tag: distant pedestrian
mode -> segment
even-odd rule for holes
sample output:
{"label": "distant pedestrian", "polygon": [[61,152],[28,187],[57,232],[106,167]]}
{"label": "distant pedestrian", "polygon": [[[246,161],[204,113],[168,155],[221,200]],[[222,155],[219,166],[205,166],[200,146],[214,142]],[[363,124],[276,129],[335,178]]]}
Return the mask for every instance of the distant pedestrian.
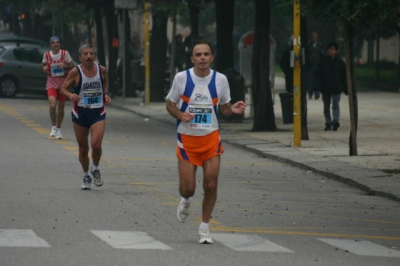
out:
{"label": "distant pedestrian", "polygon": [[[326,123],[325,131],[331,130],[336,131],[340,126],[339,120],[340,116],[340,108],[339,104],[342,91],[347,95],[346,65],[338,53],[338,45],[336,42],[332,42],[327,45],[327,56],[322,57],[318,66],[316,78],[316,83],[319,87],[321,91],[324,109],[323,110]],[[332,115],[331,117],[330,107],[332,103]]]}
{"label": "distant pedestrian", "polygon": [[218,179],[220,164],[220,156],[224,151],[221,141],[218,120],[218,113],[219,107],[223,115],[240,114],[244,112],[246,105],[242,100],[231,105],[230,89],[226,76],[211,69],[210,66],[214,58],[211,44],[204,40],[196,40],[191,48],[192,54],[191,61],[195,67],[178,73],[175,77],[170,91],[167,97],[167,110],[177,121],[177,149],[179,180],[179,191],[181,195],[181,199],[177,209],[178,220],[185,223],[189,217],[189,209],[196,186],[195,174],[198,167],[203,167],[203,186],[204,194],[202,206],[202,221],[199,227],[199,243],[213,243],[209,229],[209,222],[216,202]]}
{"label": "distant pedestrian", "polygon": [[318,33],[316,32],[312,32],[311,35],[311,39],[308,44],[307,49],[307,57],[309,65],[308,70],[308,91],[309,99],[312,99],[313,93],[316,100],[320,98],[320,88],[317,87],[315,83],[315,76],[320,58],[324,56],[325,54],[324,49],[322,45],[318,40]]}
{"label": "distant pedestrian", "polygon": [[284,74],[285,80],[285,90],[290,93],[293,93],[293,68],[290,64],[290,55],[292,50],[293,52],[293,46],[290,42],[290,47],[287,48],[282,54],[279,63],[279,65],[281,69]]}
{"label": "distant pedestrian", "polygon": [[239,30],[239,27],[235,26],[233,30],[232,38],[233,42],[234,68],[234,70],[239,71],[240,71],[239,67],[240,57],[239,45],[241,37],[241,34]]}
{"label": "distant pedestrian", "polygon": [[[110,104],[111,100],[108,89],[109,89],[108,77],[106,68],[96,63],[97,57],[95,47],[89,44],[85,44],[79,48],[79,59],[81,64],[71,70],[62,86],[61,91],[64,96],[69,98],[73,102],[73,106],[71,114],[72,118],[74,131],[79,148],[79,159],[84,175],[81,189],[86,190],[91,189],[91,178],[90,173],[93,177],[95,186],[103,186],[103,180],[100,173],[99,165],[102,154],[102,141],[104,136],[106,113],[104,105]],[[93,165],[90,169],[89,174],[89,133],[91,137],[90,144],[92,151],[92,156]],[[72,85],[74,90],[72,93],[67,90]]]}
{"label": "distant pedestrian", "polygon": [[186,36],[183,41],[184,44],[185,56],[184,68],[187,69],[189,69],[193,67],[191,60],[191,51],[190,51],[192,44],[192,40],[193,36],[190,32],[189,35]]}
{"label": "distant pedestrian", "polygon": [[185,45],[183,41],[183,37],[181,34],[177,34],[175,37],[175,64],[178,71],[179,72],[183,70],[184,70],[185,66],[186,58]]}
{"label": "distant pedestrian", "polygon": [[41,65],[43,70],[47,75],[47,80],[46,87],[49,104],[49,110],[52,127],[49,135],[58,139],[64,138],[61,131],[61,127],[64,116],[64,110],[66,98],[60,93],[60,89],[67,76],[69,70],[74,67],[74,63],[68,51],[60,49],[60,39],[56,36],[50,37],[50,43],[51,51],[44,53]]}

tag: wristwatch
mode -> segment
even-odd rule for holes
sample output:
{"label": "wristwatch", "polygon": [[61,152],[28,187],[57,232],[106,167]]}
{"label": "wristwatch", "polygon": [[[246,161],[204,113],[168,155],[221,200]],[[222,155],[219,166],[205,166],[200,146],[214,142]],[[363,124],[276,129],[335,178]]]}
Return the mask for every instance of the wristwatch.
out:
{"label": "wristwatch", "polygon": [[108,92],[105,92],[102,94],[110,96]]}

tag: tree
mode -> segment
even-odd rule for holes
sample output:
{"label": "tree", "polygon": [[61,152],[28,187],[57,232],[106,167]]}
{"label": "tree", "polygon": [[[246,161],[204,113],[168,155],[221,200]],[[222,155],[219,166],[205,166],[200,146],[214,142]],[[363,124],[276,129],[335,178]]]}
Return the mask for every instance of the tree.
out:
{"label": "tree", "polygon": [[254,113],[254,117],[252,131],[276,131],[277,129],[275,122],[275,118],[270,83],[268,74],[270,69],[269,61],[270,55],[270,0],[255,0],[255,22],[254,39],[252,57],[252,94]]}
{"label": "tree", "polygon": [[349,95],[350,116],[351,124],[351,130],[349,140],[350,149],[348,154],[353,155],[357,155],[357,148],[356,141],[358,118],[358,103],[354,75],[354,55],[353,51],[354,39],[354,27],[359,24],[365,21],[378,22],[386,20],[393,20],[398,21],[400,16],[400,9],[398,4],[398,0],[384,0],[380,1],[368,0],[350,0],[346,1],[336,0],[303,0],[303,5],[307,14],[311,14],[322,21],[328,20],[339,21],[342,27],[344,33],[344,37],[346,41],[346,56],[347,80]]}
{"label": "tree", "polygon": [[216,71],[222,72],[233,67],[233,44],[232,36],[234,17],[234,0],[220,0],[216,2],[216,14],[217,34],[216,61]]}
{"label": "tree", "polygon": [[188,0],[188,4],[190,17],[190,21],[191,35],[192,41],[197,38],[199,37],[199,18],[198,16],[202,5],[202,1],[194,0]]}
{"label": "tree", "polygon": [[[301,140],[309,140],[308,130],[307,111],[307,102],[308,74],[308,64],[307,59],[305,63],[306,64],[301,64],[301,73],[300,71],[301,79],[301,86],[300,84],[301,92]],[[300,32],[301,48],[305,51],[306,51],[307,43],[307,20],[305,16],[300,17]]]}
{"label": "tree", "polygon": [[105,54],[105,48],[103,40],[104,40],[103,32],[102,17],[102,13],[101,6],[99,5],[93,5],[94,13],[94,17],[96,28],[96,35],[98,59],[99,61],[102,65],[106,65]]}
{"label": "tree", "polygon": [[164,4],[159,1],[153,0],[151,7],[152,20],[153,22],[151,31],[150,44],[150,75],[151,79],[150,84],[150,102],[161,102],[165,101],[165,93],[164,89],[166,85],[165,82],[168,43],[167,40],[167,24],[169,16],[169,11],[168,6]]}

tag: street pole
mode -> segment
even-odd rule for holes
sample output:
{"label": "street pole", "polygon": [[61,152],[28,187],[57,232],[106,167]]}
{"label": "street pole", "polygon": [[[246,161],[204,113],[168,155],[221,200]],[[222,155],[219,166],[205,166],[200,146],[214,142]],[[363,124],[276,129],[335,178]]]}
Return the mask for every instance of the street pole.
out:
{"label": "street pole", "polygon": [[145,3],[144,14],[144,34],[145,52],[144,56],[145,62],[145,104],[148,105],[150,104],[150,20],[149,22],[150,16],[150,4],[147,0]]}
{"label": "street pole", "polygon": [[127,82],[127,64],[130,64],[126,57],[127,55],[127,48],[129,47],[126,47],[127,42],[126,41],[127,36],[125,35],[126,33],[126,14],[125,10],[122,10],[123,26],[123,30],[124,34],[122,34],[122,38],[123,40],[122,42],[124,46],[122,52],[122,62],[123,68],[122,87],[122,97],[125,98],[126,96]]}
{"label": "street pole", "polygon": [[300,81],[301,57],[300,52],[301,48],[300,29],[300,0],[294,0],[294,6],[293,19],[294,23],[293,40],[294,63],[293,76],[293,122],[294,120],[293,129],[294,134],[293,145],[296,146],[301,146],[301,90]]}

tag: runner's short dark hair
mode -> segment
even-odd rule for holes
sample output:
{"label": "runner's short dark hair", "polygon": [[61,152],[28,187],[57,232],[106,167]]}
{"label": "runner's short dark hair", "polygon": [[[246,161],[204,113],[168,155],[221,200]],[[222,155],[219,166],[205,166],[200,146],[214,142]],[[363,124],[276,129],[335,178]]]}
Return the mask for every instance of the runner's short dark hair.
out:
{"label": "runner's short dark hair", "polygon": [[327,49],[331,48],[329,47],[334,47],[336,51],[337,49],[338,51],[338,47],[339,47],[337,42],[331,42],[327,44]]}
{"label": "runner's short dark hair", "polygon": [[205,44],[209,46],[211,51],[211,54],[213,54],[213,50],[212,46],[210,42],[204,39],[196,39],[193,43],[191,47],[191,55],[193,51],[193,50],[196,45]]}

